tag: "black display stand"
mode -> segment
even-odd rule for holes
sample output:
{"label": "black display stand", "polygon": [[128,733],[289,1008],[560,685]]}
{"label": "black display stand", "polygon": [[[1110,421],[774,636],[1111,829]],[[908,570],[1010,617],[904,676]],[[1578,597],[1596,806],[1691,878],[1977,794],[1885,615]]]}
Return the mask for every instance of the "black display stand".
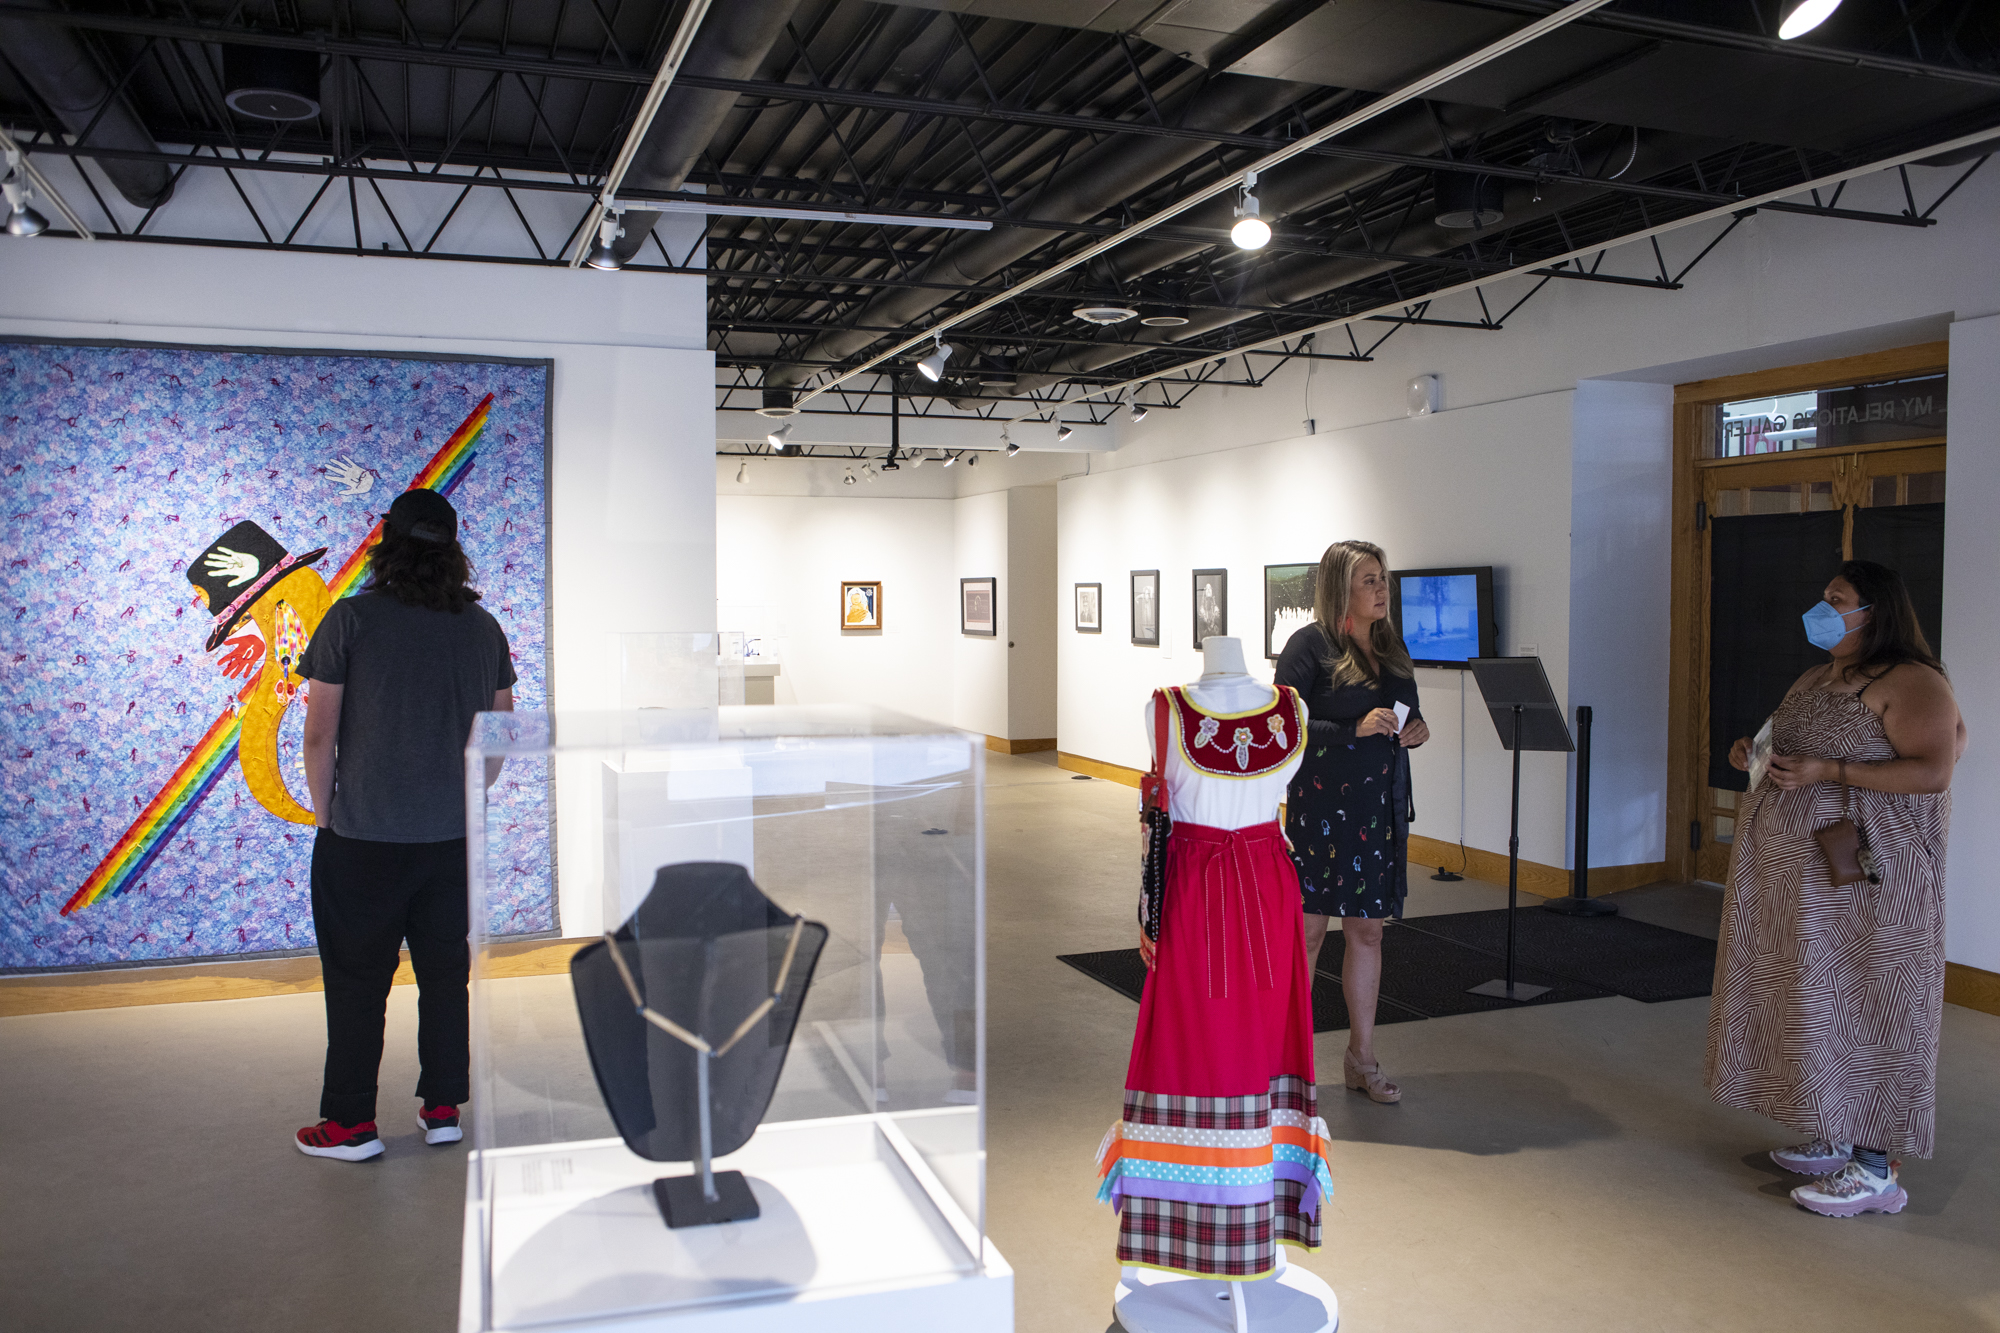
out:
{"label": "black display stand", "polygon": [[1571,917],[1594,917],[1618,914],[1618,906],[1607,900],[1594,900],[1588,897],[1590,773],[1593,708],[1581,704],[1576,710],[1577,735],[1576,792],[1576,823],[1572,888],[1568,895],[1545,901],[1541,906],[1546,910]]}
{"label": "black display stand", "polygon": [[1469,993],[1517,1001],[1532,1000],[1552,988],[1515,982],[1520,782],[1520,757],[1523,750],[1570,752],[1574,747],[1538,656],[1508,658],[1473,658],[1469,664],[1504,747],[1513,752],[1509,853],[1508,910],[1505,977],[1469,988]]}

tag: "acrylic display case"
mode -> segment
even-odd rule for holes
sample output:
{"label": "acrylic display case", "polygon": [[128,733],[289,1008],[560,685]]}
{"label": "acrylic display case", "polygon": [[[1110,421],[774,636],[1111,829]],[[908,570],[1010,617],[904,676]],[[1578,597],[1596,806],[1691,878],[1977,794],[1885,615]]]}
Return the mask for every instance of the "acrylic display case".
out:
{"label": "acrylic display case", "polygon": [[[611,714],[482,714],[466,754],[473,903],[473,1083],[461,1330],[834,1330],[948,1326],[956,1333],[1006,1333],[1013,1328],[1011,1271],[984,1236],[982,747],[967,735],[874,709],[728,706],[704,710],[669,706]],[[781,911],[827,928],[770,1102],[753,1136],[713,1168],[744,1173],[760,1212],[752,1221],[668,1227],[653,1182],[696,1172],[689,1162],[647,1160],[620,1138],[592,1069],[570,976],[509,976],[509,947],[486,937],[484,901],[503,900],[533,847],[554,848],[565,938],[619,931],[646,899],[661,868],[692,862],[734,862]],[[520,828],[519,803],[487,802],[488,774],[502,760],[493,784],[551,790],[544,827]],[[718,1014],[713,1038],[737,1019]]]}

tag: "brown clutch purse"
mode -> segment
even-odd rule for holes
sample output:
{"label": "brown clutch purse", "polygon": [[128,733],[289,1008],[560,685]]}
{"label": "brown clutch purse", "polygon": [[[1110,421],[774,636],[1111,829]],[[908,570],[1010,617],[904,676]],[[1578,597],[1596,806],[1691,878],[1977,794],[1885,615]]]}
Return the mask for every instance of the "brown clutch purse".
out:
{"label": "brown clutch purse", "polygon": [[1851,788],[1842,781],[1843,818],[1813,831],[1827,864],[1831,882],[1836,888],[1860,883],[1880,884],[1880,873],[1864,832],[1852,816]]}

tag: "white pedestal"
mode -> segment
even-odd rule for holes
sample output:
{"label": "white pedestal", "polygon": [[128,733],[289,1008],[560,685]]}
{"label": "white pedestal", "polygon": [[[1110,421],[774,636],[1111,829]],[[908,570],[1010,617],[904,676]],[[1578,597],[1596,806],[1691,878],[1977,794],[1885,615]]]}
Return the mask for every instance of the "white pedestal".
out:
{"label": "white pedestal", "polygon": [[1337,1297],[1326,1283],[1311,1272],[1284,1262],[1285,1246],[1279,1246],[1280,1266],[1275,1274],[1253,1282],[1233,1282],[1199,1279],[1150,1269],[1124,1268],[1114,1295],[1114,1314],[1124,1333],[1230,1333],[1247,1328],[1248,1333],[1335,1333],[1339,1322]]}
{"label": "white pedestal", "polygon": [[900,1117],[885,1114],[765,1125],[742,1150],[716,1161],[716,1168],[744,1171],[763,1211],[754,1220],[698,1228],[668,1229],[653,1199],[651,1181],[689,1168],[645,1161],[615,1139],[494,1150],[470,1161],[459,1333],[520,1329],[605,1333],[878,1333],[882,1329],[937,1328],[959,1333],[1013,1333],[1012,1273],[943,1182],[959,1174],[950,1161],[931,1162],[914,1149]]}

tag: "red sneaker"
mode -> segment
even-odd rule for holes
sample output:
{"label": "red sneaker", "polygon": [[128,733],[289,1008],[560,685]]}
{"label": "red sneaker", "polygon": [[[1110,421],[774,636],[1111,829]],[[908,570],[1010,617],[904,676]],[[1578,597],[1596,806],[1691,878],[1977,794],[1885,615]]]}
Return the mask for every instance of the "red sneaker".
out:
{"label": "red sneaker", "polygon": [[420,1127],[424,1130],[426,1144],[435,1145],[460,1141],[463,1137],[459,1124],[459,1114],[456,1106],[425,1106],[420,1111]]}
{"label": "red sneaker", "polygon": [[303,1154],[352,1162],[361,1161],[379,1156],[385,1151],[378,1136],[376,1123],[372,1120],[351,1127],[329,1120],[323,1120],[316,1125],[300,1129],[295,1136],[295,1144]]}

